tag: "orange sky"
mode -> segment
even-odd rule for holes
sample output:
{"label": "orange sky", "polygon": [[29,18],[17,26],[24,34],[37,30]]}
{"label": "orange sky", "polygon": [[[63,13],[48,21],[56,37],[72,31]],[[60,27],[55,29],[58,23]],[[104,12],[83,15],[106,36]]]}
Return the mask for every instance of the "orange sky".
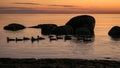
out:
{"label": "orange sky", "polygon": [[1,0],[0,3],[0,13],[120,13],[120,0],[97,0],[99,1],[95,0]]}

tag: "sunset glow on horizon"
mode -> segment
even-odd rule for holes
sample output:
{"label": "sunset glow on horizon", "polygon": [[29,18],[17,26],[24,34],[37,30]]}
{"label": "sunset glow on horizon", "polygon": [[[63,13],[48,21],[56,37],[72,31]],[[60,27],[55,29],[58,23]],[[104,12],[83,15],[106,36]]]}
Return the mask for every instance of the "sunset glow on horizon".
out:
{"label": "sunset glow on horizon", "polygon": [[0,13],[120,13],[120,0],[114,1],[116,0],[110,0],[104,1],[106,0],[101,0],[95,1],[97,0],[74,0],[76,1],[72,0],[71,1],[69,0],[59,0],[61,1],[57,0],[39,0],[41,1],[35,0],[26,0],[22,1],[18,0],[2,0],[1,2],[0,0],[1,5],[0,3]]}

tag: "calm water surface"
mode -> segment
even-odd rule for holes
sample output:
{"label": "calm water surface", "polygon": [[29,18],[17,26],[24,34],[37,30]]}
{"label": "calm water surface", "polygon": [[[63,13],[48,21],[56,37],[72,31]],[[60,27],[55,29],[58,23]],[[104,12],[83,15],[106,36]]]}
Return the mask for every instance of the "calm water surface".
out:
{"label": "calm water surface", "polygon": [[[117,41],[110,38],[107,34],[109,30],[110,30],[112,26],[116,26],[116,25],[120,26],[120,14],[88,14],[94,16],[96,20],[95,33],[95,40],[92,42],[88,43],[80,42],[76,40],[70,40],[65,42],[64,40],[53,41],[51,42],[49,41],[48,36],[41,35],[41,30],[39,29],[26,28],[26,29],[14,32],[10,31],[3,30],[3,28],[4,26],[14,22],[17,23],[22,24],[28,27],[40,24],[46,24],[50,23],[59,25],[63,25],[73,17],[76,16],[81,15],[83,14],[0,14],[0,58],[6,57],[15,58],[70,58],[89,59],[103,59],[110,58],[106,60],[120,60],[120,41]],[[32,41],[11,42],[7,43],[7,41],[6,37],[10,37],[12,38],[19,37],[17,38],[29,37],[29,38],[32,36],[37,37],[38,35],[43,37],[46,39],[38,42],[36,41],[33,43],[30,42]]]}

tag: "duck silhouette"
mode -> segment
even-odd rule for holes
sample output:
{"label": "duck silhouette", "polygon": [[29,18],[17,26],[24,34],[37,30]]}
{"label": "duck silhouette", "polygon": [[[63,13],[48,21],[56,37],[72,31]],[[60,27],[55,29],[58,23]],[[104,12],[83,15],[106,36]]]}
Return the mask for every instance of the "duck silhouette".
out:
{"label": "duck silhouette", "polygon": [[32,44],[34,41],[38,41],[38,39],[37,39],[32,36],[31,39]]}
{"label": "duck silhouette", "polygon": [[7,42],[11,41],[15,41],[16,40],[8,37],[7,38]]}
{"label": "duck silhouette", "polygon": [[73,38],[71,36],[67,35],[66,36],[65,34],[64,41],[71,40]]}
{"label": "duck silhouette", "polygon": [[23,41],[23,39],[20,39],[16,37],[16,42],[19,41]]}
{"label": "duck silhouette", "polygon": [[59,39],[63,39],[63,37],[58,35],[56,35],[56,39],[58,40]]}
{"label": "duck silhouette", "polygon": [[56,40],[58,39],[54,37],[56,36],[50,35],[49,34],[49,40],[51,41]]}
{"label": "duck silhouette", "polygon": [[24,42],[25,41],[29,40],[31,39],[27,37],[23,37]]}
{"label": "duck silhouette", "polygon": [[37,35],[37,40],[44,40],[45,38],[38,36]]}

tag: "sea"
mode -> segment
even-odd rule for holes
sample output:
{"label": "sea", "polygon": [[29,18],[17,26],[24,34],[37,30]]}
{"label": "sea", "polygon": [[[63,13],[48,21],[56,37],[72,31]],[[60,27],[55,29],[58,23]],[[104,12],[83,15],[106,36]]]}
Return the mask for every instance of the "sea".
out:
{"label": "sea", "polygon": [[[0,58],[34,58],[38,59],[51,58],[59,58],[78,59],[86,59],[109,60],[115,60],[120,61],[120,42],[119,38],[118,40],[111,38],[108,34],[109,30],[114,26],[120,26],[120,14],[0,14]],[[50,41],[48,37],[48,35],[42,35],[41,33],[41,29],[30,28],[26,28],[22,30],[16,31],[8,31],[3,29],[4,27],[5,26],[12,23],[16,23],[21,24],[27,27],[39,25],[37,24],[55,24],[59,26],[65,25],[70,19],[76,16],[80,16],[78,15],[90,15],[94,17],[96,21],[95,24],[95,30],[94,28],[95,36],[94,41],[90,42],[85,42],[74,39],[70,40],[64,41],[64,39]],[[43,40],[31,42],[31,40],[25,41],[12,41],[8,42],[7,39],[7,37],[14,39],[17,38],[21,39],[24,37],[32,38],[31,37],[37,38],[37,36],[39,36],[45,38],[45,40]]]}

